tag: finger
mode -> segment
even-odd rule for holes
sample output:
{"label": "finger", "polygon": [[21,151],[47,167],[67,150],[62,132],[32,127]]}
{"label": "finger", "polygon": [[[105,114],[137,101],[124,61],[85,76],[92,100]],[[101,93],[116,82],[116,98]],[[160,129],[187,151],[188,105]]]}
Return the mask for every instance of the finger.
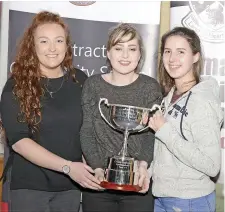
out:
{"label": "finger", "polygon": [[92,189],[101,190],[102,190],[102,187],[99,185],[89,180],[88,180],[84,183],[87,183],[85,185],[89,186],[87,187],[92,187]]}
{"label": "finger", "polygon": [[157,112],[156,110],[155,116],[157,117],[162,116],[162,113],[158,110]]}
{"label": "finger", "polygon": [[102,176],[98,176],[97,178],[101,183],[104,179],[104,177]]}
{"label": "finger", "polygon": [[86,178],[91,181],[97,184],[101,184],[100,183],[99,179],[98,179],[94,176],[88,172],[85,174],[85,176]]}
{"label": "finger", "polygon": [[145,193],[149,190],[149,186],[150,180],[146,178],[145,178],[142,188],[142,190],[138,192],[142,193]]}
{"label": "finger", "polygon": [[89,166],[85,164],[84,163],[84,167],[88,172],[93,173],[94,173],[94,170]]}
{"label": "finger", "polygon": [[91,185],[86,182],[83,183],[86,189],[87,188],[94,190],[100,190],[98,188]]}
{"label": "finger", "polygon": [[145,176],[143,175],[141,175],[139,179],[138,184],[141,188],[142,187],[144,182]]}
{"label": "finger", "polygon": [[86,188],[86,186],[81,182],[78,183],[83,187]]}

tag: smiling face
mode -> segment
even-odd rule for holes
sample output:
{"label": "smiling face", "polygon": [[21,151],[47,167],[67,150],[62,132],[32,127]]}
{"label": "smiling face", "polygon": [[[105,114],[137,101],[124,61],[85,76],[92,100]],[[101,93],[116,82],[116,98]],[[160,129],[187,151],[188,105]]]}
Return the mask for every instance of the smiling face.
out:
{"label": "smiling face", "polygon": [[192,50],[187,40],[184,38],[178,35],[174,35],[167,38],[165,43],[163,55],[163,63],[166,70],[169,75],[176,81],[182,81],[182,82],[186,81],[190,81],[194,79],[193,68],[194,63],[196,63],[199,59],[199,53],[193,54]]}
{"label": "smiling face", "polygon": [[35,50],[40,64],[40,68],[43,73],[48,73],[54,71],[58,71],[60,70],[60,66],[64,59],[67,50],[65,30],[58,24],[50,24],[52,23],[47,24],[39,25],[35,31],[34,36]]}
{"label": "smiling face", "polygon": [[129,41],[130,35],[126,35],[128,36],[123,37],[121,41],[115,45],[107,52],[107,56],[110,62],[112,67],[112,71],[125,75],[130,73],[135,72],[135,71],[137,67],[141,56],[139,44],[137,38],[130,40]]}

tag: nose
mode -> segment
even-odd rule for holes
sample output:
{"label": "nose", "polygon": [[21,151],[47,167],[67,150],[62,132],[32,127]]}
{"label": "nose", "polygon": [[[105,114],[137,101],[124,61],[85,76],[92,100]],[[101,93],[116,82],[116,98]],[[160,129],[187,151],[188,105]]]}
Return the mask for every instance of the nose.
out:
{"label": "nose", "polygon": [[124,58],[128,58],[128,50],[124,49],[122,53],[122,57]]}
{"label": "nose", "polygon": [[56,49],[55,43],[54,42],[50,42],[49,49],[51,52],[54,52]]}
{"label": "nose", "polygon": [[176,56],[175,53],[171,53],[169,57],[169,61],[172,62],[174,62],[176,60]]}

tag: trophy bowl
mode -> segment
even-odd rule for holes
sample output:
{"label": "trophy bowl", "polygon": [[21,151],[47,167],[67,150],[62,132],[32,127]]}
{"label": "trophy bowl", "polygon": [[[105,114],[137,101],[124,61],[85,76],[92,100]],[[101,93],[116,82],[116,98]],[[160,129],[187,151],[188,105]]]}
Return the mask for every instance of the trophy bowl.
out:
{"label": "trophy bowl", "polygon": [[[123,146],[119,154],[109,158],[107,168],[105,169],[104,180],[100,185],[107,189],[119,190],[124,191],[133,191],[137,192],[142,189],[138,185],[138,176],[137,167],[135,164],[135,159],[128,156],[127,149],[128,137],[130,133],[136,133],[143,131],[148,128],[148,124],[149,118],[152,114],[158,110],[160,110],[160,106],[155,104],[151,109],[147,108],[138,107],[127,105],[113,104],[109,104],[107,98],[101,98],[99,102],[99,109],[101,116],[106,122],[110,126],[114,129],[123,132],[124,135]],[[101,105],[103,102],[109,109],[109,120],[107,120],[105,116],[102,112]]]}

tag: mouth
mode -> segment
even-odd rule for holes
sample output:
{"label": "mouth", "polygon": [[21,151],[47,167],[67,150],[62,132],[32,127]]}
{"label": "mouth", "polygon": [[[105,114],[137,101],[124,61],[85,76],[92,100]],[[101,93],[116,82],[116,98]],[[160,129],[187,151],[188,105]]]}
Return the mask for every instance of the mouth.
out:
{"label": "mouth", "polygon": [[58,54],[50,54],[46,55],[48,58],[54,58],[58,56]]}
{"label": "mouth", "polygon": [[127,61],[119,61],[119,63],[123,66],[129,66],[131,62]]}
{"label": "mouth", "polygon": [[172,69],[177,69],[181,67],[181,65],[169,65],[169,68]]}

